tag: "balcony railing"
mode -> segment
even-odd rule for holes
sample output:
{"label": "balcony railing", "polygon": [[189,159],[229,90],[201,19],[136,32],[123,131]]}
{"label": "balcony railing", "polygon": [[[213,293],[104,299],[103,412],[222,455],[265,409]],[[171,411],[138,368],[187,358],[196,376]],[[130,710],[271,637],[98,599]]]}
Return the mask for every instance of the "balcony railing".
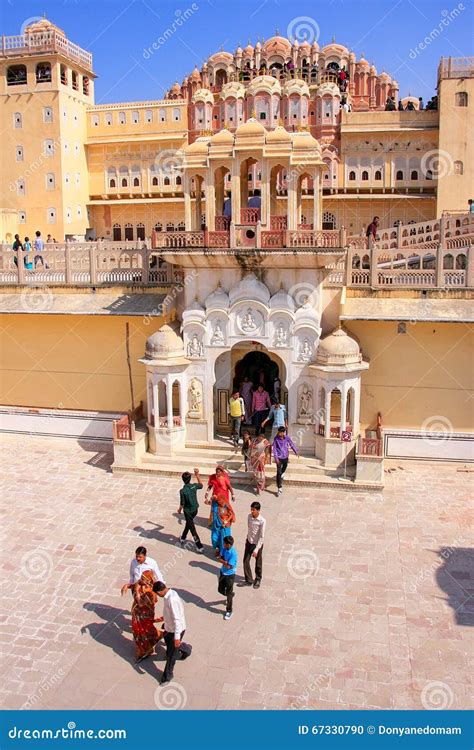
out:
{"label": "balcony railing", "polygon": [[360,436],[358,443],[358,454],[361,455],[379,457],[383,457],[383,439],[379,438],[368,438]]}
{"label": "balcony railing", "polygon": [[261,214],[261,208],[241,208],[241,225],[255,225],[260,220]]}
{"label": "balcony railing", "polygon": [[36,55],[39,54],[43,55],[52,52],[57,52],[61,53],[68,58],[79,63],[88,70],[92,70],[92,54],[83,49],[70,41],[67,38],[53,30],[10,36],[2,36],[1,57],[7,57],[20,56],[32,54]]}

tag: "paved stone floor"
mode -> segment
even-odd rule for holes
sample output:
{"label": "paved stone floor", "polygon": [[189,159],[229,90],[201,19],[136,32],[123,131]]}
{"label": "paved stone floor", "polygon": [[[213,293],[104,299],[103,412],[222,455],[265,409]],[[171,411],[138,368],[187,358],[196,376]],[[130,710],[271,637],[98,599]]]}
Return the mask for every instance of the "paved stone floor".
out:
{"label": "paved stone floor", "polygon": [[[234,618],[223,622],[223,602],[217,591],[217,566],[211,555],[203,505],[200,522],[207,554],[201,555],[175,547],[181,529],[176,518],[178,481],[163,478],[110,474],[111,454],[91,445],[79,446],[72,441],[10,436],[2,437],[2,481],[3,576],[0,638],[3,654],[2,705],[7,708],[147,709],[152,708],[260,709],[302,707],[327,708],[469,708],[473,674],[469,667],[474,619],[473,550],[469,548],[470,492],[472,475],[458,466],[392,462],[387,465],[385,491],[376,494],[354,493],[341,488],[289,490],[280,498],[265,492],[262,501],[268,528],[264,559],[264,581],[260,591],[237,588]],[[164,660],[161,645],[156,656],[135,667],[129,615],[130,597],[120,597],[119,585],[126,581],[130,557],[138,544],[145,544],[186,602],[187,639],[194,647],[191,659],[176,666],[175,681],[167,688],[157,687]],[[251,491],[237,491],[235,534],[241,554]]]}

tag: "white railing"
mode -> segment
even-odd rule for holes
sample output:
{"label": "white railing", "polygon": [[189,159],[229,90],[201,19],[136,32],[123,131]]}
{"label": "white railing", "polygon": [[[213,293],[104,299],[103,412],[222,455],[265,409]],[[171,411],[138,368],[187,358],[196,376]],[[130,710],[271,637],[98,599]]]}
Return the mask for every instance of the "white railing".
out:
{"label": "white railing", "polygon": [[61,52],[67,57],[80,63],[89,70],[92,70],[92,54],[83,49],[70,41],[67,38],[53,30],[39,32],[27,33],[22,35],[6,36],[2,36],[2,47],[1,54],[5,57],[20,54],[35,54],[53,52]]}

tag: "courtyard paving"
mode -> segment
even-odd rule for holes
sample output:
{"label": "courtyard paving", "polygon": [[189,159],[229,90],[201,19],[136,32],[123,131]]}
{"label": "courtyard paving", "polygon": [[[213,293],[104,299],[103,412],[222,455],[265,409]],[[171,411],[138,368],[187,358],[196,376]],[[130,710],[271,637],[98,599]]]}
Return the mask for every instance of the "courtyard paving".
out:
{"label": "courtyard paving", "polygon": [[[176,516],[178,480],[136,475],[113,476],[110,471],[112,457],[107,448],[48,438],[4,436],[2,440],[2,600],[0,626],[4,679],[0,686],[3,708],[148,709],[159,708],[212,709],[472,708],[473,674],[469,668],[474,622],[474,582],[471,519],[472,474],[460,465],[387,462],[384,493],[358,493],[339,487],[324,489],[288,488],[280,499],[270,492],[262,496],[263,513],[267,520],[263,583],[260,590],[236,588],[235,613],[231,622],[223,622],[223,601],[217,590],[217,564],[212,558],[206,521],[207,505],[201,508],[200,526],[207,553],[203,556],[176,546],[181,529]],[[130,559],[137,545],[144,544],[186,603],[187,640],[194,646],[190,660],[176,665],[174,682],[164,689],[157,687],[164,661],[164,650],[136,667],[130,628],[130,596],[120,597],[120,585],[126,581]],[[235,536],[240,556],[244,545],[248,507],[254,496],[250,490],[237,490]]]}

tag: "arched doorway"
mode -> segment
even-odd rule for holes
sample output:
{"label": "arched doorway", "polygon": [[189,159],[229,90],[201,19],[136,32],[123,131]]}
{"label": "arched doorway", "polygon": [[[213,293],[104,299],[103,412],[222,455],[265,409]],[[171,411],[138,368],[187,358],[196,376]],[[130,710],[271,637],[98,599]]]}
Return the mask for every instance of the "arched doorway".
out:
{"label": "arched doorway", "polygon": [[227,404],[232,393],[236,390],[241,391],[244,382],[251,383],[254,389],[262,382],[272,399],[276,388],[280,388],[279,394],[283,403],[287,405],[288,395],[286,385],[286,367],[282,358],[259,343],[240,342],[230,350],[219,355],[215,363],[214,400],[214,437],[230,435],[227,413]]}

